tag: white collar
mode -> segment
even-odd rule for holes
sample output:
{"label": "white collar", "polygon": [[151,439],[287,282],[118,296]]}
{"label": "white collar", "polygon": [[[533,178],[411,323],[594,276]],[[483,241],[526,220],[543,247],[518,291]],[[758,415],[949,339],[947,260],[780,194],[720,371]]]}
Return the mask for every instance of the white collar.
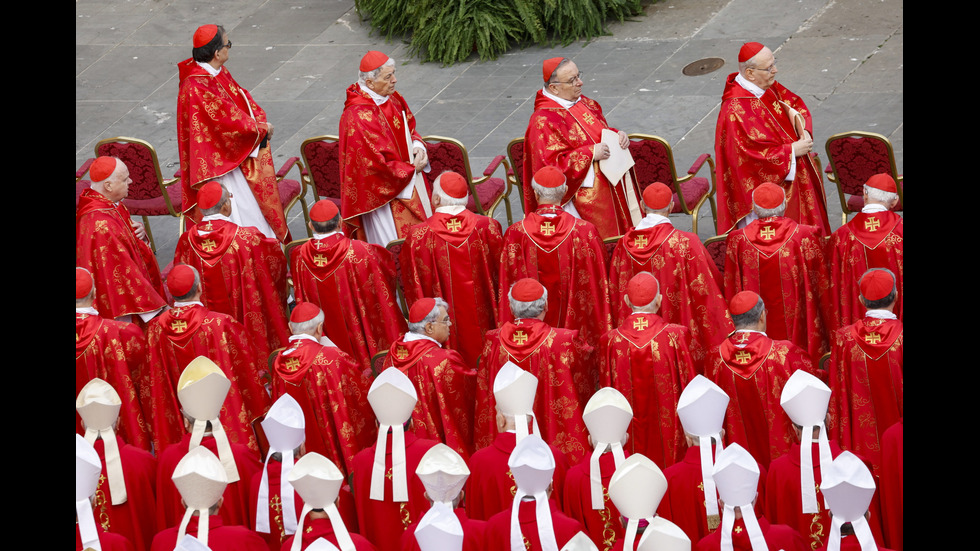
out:
{"label": "white collar", "polygon": [[887,310],[881,309],[874,309],[870,310],[866,310],[865,317],[868,317],[880,319],[897,319],[897,317],[894,313]]}
{"label": "white collar", "polygon": [[735,82],[747,91],[753,94],[756,98],[760,98],[766,91],[744,78],[741,73],[738,73],[735,78]]}
{"label": "white collar", "polygon": [[653,213],[647,213],[636,226],[637,229],[645,229],[653,227],[657,225],[665,223],[670,224],[669,218]]}
{"label": "white collar", "polygon": [[313,232],[313,240],[321,240],[333,235],[338,234],[344,235],[343,234],[342,230],[338,230],[333,232],[327,233],[319,233]]}
{"label": "white collar", "polygon": [[209,215],[202,217],[201,222],[216,220],[221,220],[225,221],[232,222],[231,218],[227,216],[226,216],[219,213],[215,214]]}
{"label": "white collar", "polygon": [[440,213],[444,213],[452,215],[460,214],[463,210],[467,210],[465,205],[453,205],[451,206],[441,206],[436,209],[436,212]]}
{"label": "white collar", "polygon": [[196,62],[199,66],[205,69],[212,77],[217,76],[220,72],[222,68],[215,69],[210,63]]}
{"label": "white collar", "polygon": [[86,307],[76,308],[76,314],[88,314],[98,316],[99,314],[95,308],[90,306],[91,307]]}
{"label": "white collar", "polygon": [[861,212],[870,214],[873,213],[884,212],[890,210],[886,206],[878,203],[871,204],[867,204],[863,207]]}
{"label": "white collar", "polygon": [[425,335],[420,334],[409,331],[404,334],[403,338],[403,342],[410,342],[420,340],[429,340],[433,342],[442,347],[440,343],[434,339]]}
{"label": "white collar", "polygon": [[379,106],[387,102],[390,96],[383,96],[376,93],[367,87],[359,81],[357,83],[361,90],[367,93],[375,103]]}
{"label": "white collar", "polygon": [[582,96],[579,96],[579,98],[573,101],[567,100],[554,95],[548,92],[546,88],[542,88],[542,92],[544,96],[554,101],[564,108],[569,109],[573,106],[580,100]]}
{"label": "white collar", "polygon": [[184,301],[186,302],[178,301],[174,301],[174,308],[184,307],[189,306],[195,305],[204,306],[202,302],[198,301]]}

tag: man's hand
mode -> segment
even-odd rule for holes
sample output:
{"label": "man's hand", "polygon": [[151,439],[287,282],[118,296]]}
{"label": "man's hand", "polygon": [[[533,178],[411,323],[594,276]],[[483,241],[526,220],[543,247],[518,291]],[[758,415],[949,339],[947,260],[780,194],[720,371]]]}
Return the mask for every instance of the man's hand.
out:
{"label": "man's hand", "polygon": [[630,144],[630,140],[627,133],[621,130],[618,133],[619,140],[619,144],[622,149],[628,149]]}
{"label": "man's hand", "polygon": [[597,143],[594,147],[594,155],[593,160],[596,161],[604,160],[610,157],[610,151],[608,147],[605,143]]}
{"label": "man's hand", "polygon": [[812,138],[808,132],[804,131],[804,137],[792,144],[794,156],[798,157],[806,155],[812,151],[813,143]]}
{"label": "man's hand", "polygon": [[148,240],[144,225],[140,222],[135,221],[131,221],[132,227],[135,234],[137,238],[145,242],[148,242]]}
{"label": "man's hand", "polygon": [[272,136],[273,136],[274,128],[272,124],[267,122],[265,123],[261,123],[266,126],[267,132],[267,138],[271,140]]}
{"label": "man's hand", "polygon": [[427,153],[425,149],[421,147],[415,147],[413,151],[414,155],[414,162],[415,172],[418,173],[422,171],[428,163]]}

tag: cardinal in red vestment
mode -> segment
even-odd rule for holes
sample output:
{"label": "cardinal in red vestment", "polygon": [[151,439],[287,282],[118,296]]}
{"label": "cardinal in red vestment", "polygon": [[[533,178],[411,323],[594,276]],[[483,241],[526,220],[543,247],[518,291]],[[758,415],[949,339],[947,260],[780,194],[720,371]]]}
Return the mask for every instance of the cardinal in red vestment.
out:
{"label": "cardinal in red vestment", "polygon": [[691,334],[685,327],[665,322],[658,314],[663,297],[656,278],[648,272],[640,272],[630,280],[625,297],[633,312],[621,325],[604,336],[599,347],[600,371],[600,385],[612,387],[623,393],[633,408],[633,430],[627,448],[633,453],[642,453],[664,468],[682,459],[685,447],[683,430],[676,416],[669,413],[675,410],[682,390],[697,373],[690,349]]}
{"label": "cardinal in red vestment", "polygon": [[760,295],[767,306],[767,334],[775,340],[788,340],[807,351],[812,358],[819,358],[828,351],[827,322],[830,318],[830,277],[823,238],[817,227],[800,224],[784,215],[786,204],[783,188],[771,183],[764,183],[753,191],[753,209],[758,218],[743,228],[732,230],[726,239],[726,257],[724,277],[726,295],[729,299],[740,291],[751,290]]}
{"label": "cardinal in red vestment", "polygon": [[396,272],[394,259],[391,253],[383,247],[348,238],[340,231],[340,213],[332,202],[322,199],[310,209],[310,224],[315,237],[290,250],[289,262],[296,302],[312,302],[323,310],[326,318],[333,321],[324,328],[325,335],[339,348],[352,357],[364,371],[371,369],[371,360],[374,355],[389,348],[407,328],[404,316],[398,305],[396,294]]}
{"label": "cardinal in red vestment", "polygon": [[751,194],[756,187],[765,182],[776,182],[786,190],[787,200],[786,216],[801,224],[817,226],[822,234],[830,235],[830,228],[822,177],[816,166],[812,135],[813,129],[811,113],[801,98],[774,80],[778,71],[772,51],[756,41],[743,45],[739,53],[739,72],[730,74],[726,79],[715,135],[715,158],[718,187],[718,233],[727,233],[752,212]]}
{"label": "cardinal in red vestment", "polygon": [[122,534],[139,550],[147,550],[156,531],[154,518],[146,513],[154,508],[155,482],[157,466],[156,458],[149,452],[126,443],[122,436],[116,433],[122,402],[117,392],[105,380],[93,379],[79,393],[76,400],[76,409],[84,424],[84,435],[94,448],[101,462],[101,472],[92,507],[101,529]]}
{"label": "cardinal in red vestment", "polygon": [[358,81],[347,88],[344,109],[339,122],[339,159],[341,174],[341,211],[345,224],[349,226],[352,237],[384,246],[389,242],[406,236],[410,227],[423,221],[431,214],[428,193],[420,173],[429,165],[424,143],[416,130],[416,120],[405,99],[396,90],[395,62],[382,52],[370,51],[361,59]]}
{"label": "cardinal in red vestment", "polygon": [[257,227],[262,234],[285,243],[291,240],[280,196],[269,142],[274,130],[264,111],[254,100],[248,91],[237,83],[224,65],[228,61],[232,44],[223,27],[211,24],[199,27],[193,37],[193,57],[179,63],[179,91],[177,101],[177,134],[181,176],[183,213],[194,222],[200,222],[202,217],[198,194],[202,185],[211,180],[219,180],[235,194],[232,220],[239,226]]}
{"label": "cardinal in red vestment", "polygon": [[[135,324],[102,318],[93,306],[96,294],[91,274],[86,269],[76,267],[76,395],[94,378],[105,380],[119,393],[123,404],[122,435],[135,446],[149,451],[152,445],[158,450],[160,441],[151,429],[152,420],[145,416],[142,408],[140,380],[146,368],[146,339],[142,330]],[[83,433],[80,419],[76,417],[76,432]]]}
{"label": "cardinal in red vestment", "polygon": [[643,201],[645,216],[636,227],[629,230],[618,242],[611,258],[609,272],[612,312],[616,324],[621,324],[633,313],[624,300],[628,283],[635,274],[646,271],[652,273],[659,283],[664,297],[658,314],[668,323],[680,325],[688,329],[691,335],[691,352],[699,372],[707,350],[717,345],[734,330],[721,287],[722,279],[714,262],[697,236],[673,227],[668,216],[673,207],[671,190],[665,185],[656,181],[644,190]]}
{"label": "cardinal in red vestment", "polygon": [[324,312],[313,303],[301,302],[293,310],[290,320],[290,327],[293,332],[288,347],[277,354],[273,363],[272,397],[278,399],[285,394],[290,395],[300,404],[309,427],[306,433],[305,450],[323,455],[346,473],[350,473],[354,455],[372,443],[375,436],[373,417],[367,402],[369,384],[360,367],[352,358],[328,340],[322,344],[325,318]]}
{"label": "cardinal in red vestment", "polygon": [[[578,330],[581,338],[594,347],[601,336],[611,329],[612,321],[608,299],[609,291],[605,262],[605,249],[595,226],[562,210],[558,204],[566,186],[564,177],[556,168],[548,166],[540,170],[531,183],[540,205],[535,211],[527,214],[523,220],[509,227],[504,236],[504,250],[500,275],[501,296],[519,279],[530,278],[539,281],[548,291],[548,308],[544,320],[550,327]],[[507,302],[500,300],[498,320],[501,324],[515,319]]]}
{"label": "cardinal in red vestment", "polygon": [[262,415],[271,403],[261,380],[266,371],[264,363],[259,361],[248,338],[245,328],[231,316],[210,310],[201,302],[202,292],[200,276],[196,269],[184,264],[177,264],[168,275],[167,284],[174,299],[174,307],[153,320],[147,328],[147,339],[150,351],[148,374],[143,385],[154,411],[154,429],[166,430],[170,438],[166,444],[179,441],[183,432],[180,423],[175,432],[171,416],[179,423],[179,411],[171,409],[176,403],[174,389],[182,371],[196,357],[205,356],[220,366],[232,384],[222,408],[221,420],[230,441],[248,446],[257,453],[259,449],[251,423],[252,419]]}
{"label": "cardinal in red vestment", "polygon": [[503,237],[500,223],[492,218],[475,214],[465,208],[469,193],[465,178],[454,172],[445,172],[433,182],[432,205],[435,213],[423,223],[412,227],[401,250],[401,281],[408,303],[412,304],[424,297],[441,297],[448,303],[448,312],[455,326],[449,337],[448,348],[458,351],[468,365],[475,366],[483,347],[484,333],[495,328],[498,305],[498,285]]}
{"label": "cardinal in red vestment", "polygon": [[841,446],[870,460],[878,477],[883,461],[881,439],[884,431],[903,417],[903,324],[892,311],[897,301],[896,278],[888,269],[874,267],[862,277],[859,283],[862,303],[867,311],[862,319],[837,331],[832,344],[829,373],[830,385],[833,392],[830,408],[831,424],[836,426],[836,434]]}
{"label": "cardinal in red vestment", "polygon": [[904,264],[903,217],[892,211],[898,202],[897,188],[894,179],[885,173],[870,177],[864,188],[864,207],[853,219],[832,234],[829,246],[832,270],[830,293],[833,317],[831,329],[835,330],[863,319],[864,308],[859,299],[858,280],[869,268],[887,268],[895,275],[898,297],[893,311],[899,320],[903,320],[903,294]]}
{"label": "cardinal in red vestment", "polygon": [[731,298],[730,307],[736,331],[720,345],[709,352],[704,375],[717,384],[730,396],[725,425],[726,435],[730,442],[738,443],[747,449],[763,467],[768,468],[770,462],[790,449],[794,439],[791,421],[780,412],[779,397],[784,385],[792,373],[799,368],[816,375],[816,370],[809,355],[791,342],[772,339],[766,335],[766,309],[764,301],[753,291],[743,291]]}
{"label": "cardinal in red vestment", "polygon": [[549,305],[549,292],[537,281],[526,277],[516,282],[509,294],[509,302],[515,321],[507,321],[499,329],[488,332],[478,374],[476,406],[476,449],[490,445],[495,435],[494,417],[496,401],[493,391],[494,381],[500,368],[509,361],[541,380],[534,408],[534,414],[543,438],[563,452],[572,463],[578,463],[587,453],[588,445],[586,429],[580,415],[584,406],[596,387],[597,375],[593,366],[593,348],[581,339],[577,331],[552,326],[545,321]]}
{"label": "cardinal in red vestment", "polygon": [[422,298],[413,304],[409,313],[409,330],[400,340],[393,343],[384,360],[382,371],[394,367],[409,377],[415,386],[419,399],[412,416],[413,430],[419,437],[443,442],[464,458],[468,458],[473,450],[473,412],[476,381],[476,369],[470,367],[455,350],[444,349],[455,320],[449,316],[447,302],[439,298]]}
{"label": "cardinal in red vestment", "polygon": [[[623,234],[639,220],[640,216],[636,188],[629,174],[618,182],[610,182],[598,167],[598,161],[610,158],[610,147],[629,148],[629,138],[625,132],[611,128],[604,117],[601,106],[595,101],[582,95],[582,76],[574,62],[569,59],[560,57],[545,60],[542,69],[545,86],[536,93],[534,107],[525,136],[523,174],[525,215],[537,211],[539,202],[527,184],[538,171],[547,166],[557,167],[565,176],[568,186],[563,195],[555,204],[594,225],[602,239]],[[617,144],[602,143],[603,129],[617,133]]]}
{"label": "cardinal in red vestment", "polygon": [[96,291],[95,308],[108,318],[122,318],[126,316],[139,316],[142,322],[147,321],[159,312],[167,303],[158,264],[152,251],[145,241],[146,235],[142,224],[132,220],[122,201],[128,194],[128,186],[132,182],[127,165],[113,157],[98,157],[91,166],[89,172],[93,185],[81,193],[76,211],[76,266],[84,268],[92,274]]}
{"label": "cardinal in red vestment", "polygon": [[[99,498],[97,493],[101,477],[102,461],[92,444],[80,435],[76,433],[75,444],[75,479],[76,551],[97,548],[106,551],[134,551],[134,546],[126,537],[118,533],[108,532],[103,526],[106,520],[104,511],[96,512]],[[40,542],[49,541],[44,533],[33,538]]]}
{"label": "cardinal in red vestment", "polygon": [[201,276],[202,302],[211,310],[230,315],[244,326],[259,361],[268,358],[272,351],[284,345],[289,336],[287,324],[287,265],[281,246],[276,240],[265,237],[254,228],[236,225],[229,218],[232,208],[229,190],[213,180],[202,187],[198,195],[198,203],[203,215],[202,221],[181,235],[176,246],[174,264],[182,263],[195,267]]}

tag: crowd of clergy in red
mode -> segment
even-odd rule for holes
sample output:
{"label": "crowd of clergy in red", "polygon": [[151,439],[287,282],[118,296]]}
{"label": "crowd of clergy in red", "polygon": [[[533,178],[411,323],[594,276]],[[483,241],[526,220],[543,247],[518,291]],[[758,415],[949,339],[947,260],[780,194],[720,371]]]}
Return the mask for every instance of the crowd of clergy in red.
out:
{"label": "crowd of clergy in red", "polygon": [[[76,548],[149,550],[194,549],[488,550],[685,549],[902,549],[903,218],[895,213],[896,183],[880,174],[866,182],[864,211],[832,234],[787,216],[788,190],[768,181],[754,187],[750,198],[755,220],[729,231],[723,272],[696,235],[672,226],[673,192],[661,182],[648,185],[618,220],[625,229],[610,256],[596,225],[570,211],[569,169],[547,164],[530,173],[525,191],[532,208],[510,228],[466,209],[470,189],[462,176],[448,171],[435,179],[428,215],[401,231],[406,240],[399,254],[344,233],[348,217],[329,199],[309,209],[312,238],[284,253],[280,240],[231,221],[233,193],[213,179],[195,190],[199,220],[182,234],[166,278],[122,203],[129,171],[117,158],[100,157],[91,165],[92,188],[82,195],[76,221]],[[619,187],[597,177],[596,190]]]}

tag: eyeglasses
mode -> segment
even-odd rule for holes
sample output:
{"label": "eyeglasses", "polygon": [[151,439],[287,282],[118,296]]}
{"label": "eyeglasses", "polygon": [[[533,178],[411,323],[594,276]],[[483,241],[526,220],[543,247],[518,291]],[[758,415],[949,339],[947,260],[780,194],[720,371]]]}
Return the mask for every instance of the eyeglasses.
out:
{"label": "eyeglasses", "polygon": [[776,63],[775,59],[774,59],[772,64],[768,67],[767,68],[751,67],[749,68],[752,69],[761,71],[765,71],[771,74],[776,70]]}
{"label": "eyeglasses", "polygon": [[451,319],[447,318],[446,320],[437,320],[430,323],[438,323],[445,324],[448,328],[448,326],[452,326],[453,322],[452,323]]}
{"label": "eyeglasses", "polygon": [[229,41],[220,48],[219,49],[225,48],[230,49],[232,48],[232,41],[229,40]]}
{"label": "eyeglasses", "polygon": [[585,73],[580,72],[570,80],[566,82],[567,81],[554,81],[550,84],[560,84],[573,85],[577,81],[584,81]]}

